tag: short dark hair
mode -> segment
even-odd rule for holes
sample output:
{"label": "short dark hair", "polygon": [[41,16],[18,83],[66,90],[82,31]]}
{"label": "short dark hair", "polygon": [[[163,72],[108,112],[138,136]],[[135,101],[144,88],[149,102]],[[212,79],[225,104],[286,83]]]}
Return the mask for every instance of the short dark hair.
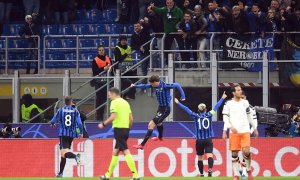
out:
{"label": "short dark hair", "polygon": [[117,95],[120,95],[120,90],[118,88],[114,87],[113,87],[108,90],[110,91],[108,92],[113,93]]}
{"label": "short dark hair", "polygon": [[253,3],[252,7],[255,6],[257,6],[260,10],[260,5],[257,3]]}
{"label": "short dark hair", "polygon": [[102,45],[102,44],[98,46],[97,49],[101,48],[105,48],[104,45]]}
{"label": "short dark hair", "polygon": [[192,13],[189,11],[185,11],[184,14],[188,14],[188,15],[192,16]]}
{"label": "short dark hair", "polygon": [[65,103],[66,105],[70,105],[72,101],[72,97],[70,96],[66,96],[65,99]]}
{"label": "short dark hair", "polygon": [[123,35],[122,34],[119,38],[119,42],[121,42],[123,40],[127,40],[127,37]]}
{"label": "short dark hair", "polygon": [[160,77],[157,75],[152,75],[149,79],[150,84],[151,83],[158,82],[160,81]]}
{"label": "short dark hair", "polygon": [[237,85],[232,86],[231,88],[231,92],[235,92],[236,91],[236,87],[241,87],[241,86],[237,84]]}

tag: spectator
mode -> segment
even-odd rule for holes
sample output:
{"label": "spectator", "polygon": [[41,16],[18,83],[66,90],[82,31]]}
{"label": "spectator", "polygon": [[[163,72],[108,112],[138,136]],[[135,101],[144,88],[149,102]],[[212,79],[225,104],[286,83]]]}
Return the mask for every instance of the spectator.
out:
{"label": "spectator", "polygon": [[146,13],[147,5],[151,3],[151,0],[138,0],[139,12],[139,19],[141,19],[145,17]]}
{"label": "spectator", "polygon": [[264,26],[262,22],[263,22],[266,17],[266,14],[260,10],[260,8],[258,4],[253,4],[252,9],[251,7],[251,12],[248,12],[249,31],[250,32],[255,32],[257,34],[261,34],[262,30],[263,25]]}
{"label": "spectator", "polygon": [[127,0],[120,0],[119,8],[118,12],[119,16],[117,17],[116,22],[118,19],[118,22],[122,24],[126,24],[130,22],[130,4],[129,2],[131,1]]}
{"label": "spectator", "polygon": [[272,0],[270,6],[269,10],[270,9],[273,9],[277,14],[278,10],[279,12],[280,4],[278,0]]}
{"label": "spectator", "polygon": [[[291,14],[287,16],[286,21],[286,26],[285,30],[287,31],[300,32],[300,6],[299,6],[295,8],[294,13]],[[299,47],[300,45],[300,34],[291,34],[292,39],[294,39],[294,41]]]}
{"label": "spectator", "polygon": [[9,0],[0,0],[0,23],[8,22],[10,21],[10,17],[12,5],[12,2]]}
{"label": "spectator", "polygon": [[194,33],[197,35],[198,45],[199,49],[198,56],[197,60],[201,62],[202,63],[197,66],[200,67],[204,68],[206,67],[205,60],[205,54],[204,50],[205,50],[207,45],[207,41],[205,33],[207,32],[208,23],[205,17],[204,18],[204,14],[200,5],[196,5],[194,9],[194,20],[196,21],[197,25],[197,31]]}
{"label": "spectator", "polygon": [[[133,50],[140,51],[140,58],[141,60],[149,56],[150,52],[149,53],[150,47],[150,42],[151,38],[149,30],[147,26],[143,26],[143,28],[139,22],[138,22],[134,24],[134,32],[131,36],[131,46]],[[141,65],[142,71],[142,75],[145,76],[146,76],[148,71],[149,65],[149,59],[146,59]],[[149,43],[144,46],[141,46],[145,44],[145,43]],[[143,22],[142,20],[141,22]]]}
{"label": "spectator", "polygon": [[[147,8],[154,10],[153,11],[153,12],[161,16],[162,16],[163,20],[164,28],[164,33],[168,34],[166,36],[164,46],[165,44],[165,50],[170,50],[174,39],[176,39],[178,45],[180,50],[183,50],[184,48],[181,35],[175,34],[169,34],[172,33],[177,32],[177,25],[181,20],[183,17],[183,12],[174,4],[174,0],[166,0],[166,6],[161,8],[155,7],[153,3]],[[184,57],[184,53],[181,53],[181,58],[183,58]],[[167,54],[169,53],[165,53],[165,58],[167,58]]]}
{"label": "spectator", "polygon": [[234,6],[232,9],[232,30],[237,33],[240,34],[242,34],[246,32],[249,32],[249,27],[248,20],[246,16],[246,14],[243,9],[242,10],[240,6]]}
{"label": "spectator", "polygon": [[55,24],[66,24],[70,21],[74,20],[76,16],[76,15],[75,1],[73,0],[67,1],[69,0],[52,0],[51,3],[53,3],[49,6],[53,7],[50,9],[53,9],[54,13],[55,20]]}
{"label": "spectator", "polygon": [[[195,34],[195,33],[197,30],[197,26],[196,22],[192,19],[192,14],[188,11],[187,10],[184,14],[184,17],[178,25],[178,31],[182,36],[182,41],[184,42],[185,50],[190,50],[192,47],[192,50],[196,50],[197,48],[197,37]],[[190,52],[183,52],[184,56],[182,58],[183,61],[190,61]],[[191,68],[193,64],[187,63],[185,65],[186,68]],[[197,60],[197,52],[193,52],[194,61],[195,60]]]}
{"label": "spectator", "polygon": [[[156,40],[156,49],[161,49],[161,39],[163,35],[161,33],[165,32],[164,31],[163,26],[163,22],[162,17],[153,12],[153,10],[148,8],[147,11],[147,15],[141,20],[142,26],[147,28],[153,32],[153,33],[157,33],[155,34]],[[161,59],[160,59],[161,57],[157,54],[159,53],[154,53],[153,58],[153,67],[157,68],[162,66],[160,65]]]}
{"label": "spectator", "polygon": [[[128,41],[126,36],[120,36],[119,38],[119,42],[115,48],[114,51],[115,62],[117,62],[119,63],[119,67],[121,71],[122,75],[127,76],[136,76],[137,74],[136,70],[131,70],[131,69],[134,64],[132,57],[131,47],[128,45]],[[130,86],[135,80],[134,78],[130,79],[125,79],[123,78],[121,83],[122,89],[123,90],[124,90]],[[130,99],[135,99],[135,88],[130,88],[128,92],[127,92],[123,95],[125,99],[129,100]]]}
{"label": "spectator", "polygon": [[[225,22],[226,21],[222,21],[222,16],[220,12],[220,8],[217,7],[217,4],[211,2],[209,3],[208,4],[208,11],[209,9],[207,16],[208,26],[209,32],[223,32],[223,22]],[[213,41],[213,49],[217,50],[220,49],[221,49],[220,41],[222,36],[217,34],[216,34]],[[210,39],[211,35],[211,33],[209,36]]]}
{"label": "spectator", "polygon": [[25,14],[28,15],[32,15],[34,18],[38,16],[35,15],[38,15],[40,6],[40,0],[23,0],[23,4],[25,9]]}
{"label": "spectator", "polygon": [[[31,94],[24,94],[22,97],[21,113],[21,117],[23,122],[28,122],[29,120],[37,115],[43,111],[42,109],[37,106],[37,105],[33,103],[33,99]],[[40,116],[31,121],[31,123],[37,123],[41,122],[41,120]]]}
{"label": "spectator", "polygon": [[264,22],[263,35],[264,36],[266,32],[277,32],[278,30],[277,19],[276,20],[275,15],[276,13],[274,9],[269,9],[268,12],[268,14]]}
{"label": "spectator", "polygon": [[[19,34],[22,37],[27,39],[28,43],[28,48],[37,48],[38,44],[38,38],[36,37],[31,37],[34,36],[40,36],[41,32],[41,26],[37,21],[33,21],[32,17],[31,15],[27,15],[25,18],[25,22],[24,26],[20,29]],[[31,61],[33,60],[37,60],[37,56],[38,50],[36,49],[29,49],[28,52],[28,58],[26,70],[26,74],[30,74]],[[37,74],[38,72],[38,64],[36,63],[34,74]]]}
{"label": "spectator", "polygon": [[[93,60],[92,64],[92,68],[93,76],[103,76],[107,77],[107,72],[112,64],[111,60],[105,53],[105,49],[103,45],[99,45],[101,46],[98,46],[98,54]],[[97,108],[107,101],[107,89],[105,88],[100,89],[102,86],[107,84],[107,79],[101,79],[97,78],[99,79],[94,79],[91,81],[91,85],[95,87],[96,95],[96,108]],[[105,106],[104,106],[97,110],[96,117],[97,120],[102,121],[104,120],[104,114]]]}
{"label": "spectator", "polygon": [[181,8],[182,11],[185,12],[189,10],[193,9],[194,6],[196,6],[191,3],[190,4],[190,0],[184,0],[183,5]]}

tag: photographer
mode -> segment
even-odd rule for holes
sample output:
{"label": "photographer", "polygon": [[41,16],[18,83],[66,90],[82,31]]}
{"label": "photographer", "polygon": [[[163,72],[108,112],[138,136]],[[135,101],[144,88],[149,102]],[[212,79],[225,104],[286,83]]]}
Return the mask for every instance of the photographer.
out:
{"label": "photographer", "polygon": [[6,124],[5,124],[3,128],[0,131],[0,138],[21,138],[21,134],[20,133],[21,129],[20,127],[12,128],[12,125],[8,123]]}
{"label": "photographer", "polygon": [[296,115],[293,116],[292,119],[291,125],[289,131],[291,136],[294,137],[300,137],[300,109],[299,109]]}

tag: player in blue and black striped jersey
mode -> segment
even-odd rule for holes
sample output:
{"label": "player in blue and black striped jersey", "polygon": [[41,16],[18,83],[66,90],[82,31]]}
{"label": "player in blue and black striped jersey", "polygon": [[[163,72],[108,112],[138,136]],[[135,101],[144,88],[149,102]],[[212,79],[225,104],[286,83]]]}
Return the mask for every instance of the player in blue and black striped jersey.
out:
{"label": "player in blue and black striped jersey", "polygon": [[[73,138],[77,138],[78,136],[82,137],[83,128],[82,123],[80,118],[80,114],[78,110],[72,106],[73,102],[72,101],[72,97],[69,96],[65,97],[65,106],[59,109],[50,122],[52,128],[56,124],[54,123],[58,123],[59,129],[60,150],[61,155],[60,170],[56,177],[62,177],[63,175],[64,168],[66,163],[66,158],[75,159],[77,163],[77,165],[80,165],[80,154],[75,155],[74,153],[70,152],[70,149],[72,144]],[[78,134],[76,130],[77,128],[79,129],[79,133]]]}
{"label": "player in blue and black striped jersey", "polygon": [[164,119],[168,117],[170,113],[170,106],[172,98],[171,95],[170,90],[173,89],[177,89],[180,93],[181,95],[180,100],[183,101],[185,100],[185,95],[183,90],[179,84],[177,83],[171,83],[169,84],[162,81],[158,75],[152,75],[149,80],[150,84],[142,84],[136,85],[132,84],[131,87],[134,87],[143,89],[150,88],[154,88],[155,90],[156,96],[159,106],[156,114],[154,118],[149,122],[148,126],[148,130],[146,134],[144,139],[140,145],[134,145],[135,148],[139,149],[143,149],[146,143],[151,136],[153,132],[154,127],[157,126],[157,129],[159,133],[159,137],[153,137],[152,139],[156,141],[158,140],[162,140],[163,132],[163,127],[162,123]]}
{"label": "player in blue and black striped jersey", "polygon": [[220,106],[221,106],[224,100],[227,96],[225,92],[224,92],[221,99],[218,102],[211,111],[207,112],[206,105],[202,103],[198,105],[198,108],[199,112],[194,112],[192,111],[187,107],[182,104],[175,97],[175,103],[177,104],[184,110],[189,114],[195,123],[196,133],[196,149],[198,157],[198,166],[200,174],[200,176],[204,176],[203,171],[203,157],[205,153],[208,159],[208,167],[209,165],[208,176],[211,177],[212,175],[212,170],[214,161],[213,158],[213,143],[211,138],[213,138],[214,134],[212,126],[212,117]]}

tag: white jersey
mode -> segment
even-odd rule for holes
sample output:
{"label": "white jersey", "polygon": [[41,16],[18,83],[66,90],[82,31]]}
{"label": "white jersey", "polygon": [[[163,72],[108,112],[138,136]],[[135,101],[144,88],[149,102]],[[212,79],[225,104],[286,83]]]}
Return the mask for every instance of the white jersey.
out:
{"label": "white jersey", "polygon": [[224,129],[225,127],[229,128],[233,126],[233,127],[237,129],[238,133],[243,133],[250,132],[250,128],[249,123],[254,127],[252,128],[257,128],[257,124],[253,123],[253,113],[251,113],[249,102],[246,100],[241,99],[240,101],[236,101],[232,100],[227,101],[223,109],[223,116],[224,124],[225,122]]}

